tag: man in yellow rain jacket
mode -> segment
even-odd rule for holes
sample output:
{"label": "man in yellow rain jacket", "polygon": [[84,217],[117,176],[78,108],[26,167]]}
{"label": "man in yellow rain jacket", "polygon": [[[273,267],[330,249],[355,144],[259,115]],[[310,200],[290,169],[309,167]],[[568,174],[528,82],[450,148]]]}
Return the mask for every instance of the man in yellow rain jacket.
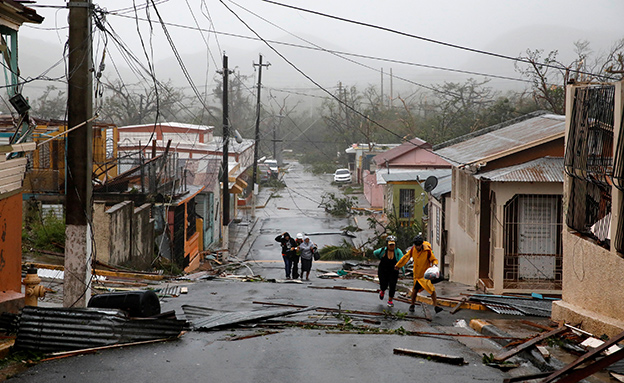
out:
{"label": "man in yellow rain jacket", "polygon": [[419,235],[414,238],[414,245],[399,261],[395,266],[397,270],[407,264],[410,259],[413,259],[413,271],[414,285],[411,297],[411,304],[409,308],[410,313],[414,311],[417,294],[424,289],[430,294],[433,304],[436,313],[442,311],[442,307],[437,306],[437,298],[435,288],[430,280],[424,278],[424,274],[427,269],[433,265],[437,265],[438,261],[431,248],[431,244],[423,240],[422,236]]}

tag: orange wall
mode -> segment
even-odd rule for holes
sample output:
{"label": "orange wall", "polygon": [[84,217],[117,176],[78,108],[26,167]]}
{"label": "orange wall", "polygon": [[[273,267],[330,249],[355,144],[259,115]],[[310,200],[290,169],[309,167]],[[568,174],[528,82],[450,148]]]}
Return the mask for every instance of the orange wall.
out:
{"label": "orange wall", "polygon": [[10,290],[21,292],[21,255],[22,201],[22,192],[0,200],[0,292]]}

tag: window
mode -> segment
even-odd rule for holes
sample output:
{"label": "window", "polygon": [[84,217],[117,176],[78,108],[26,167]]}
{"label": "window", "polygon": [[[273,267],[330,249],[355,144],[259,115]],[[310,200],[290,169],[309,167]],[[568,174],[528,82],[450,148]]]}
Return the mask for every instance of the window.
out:
{"label": "window", "polygon": [[412,218],[414,214],[414,203],[415,189],[399,189],[399,218]]}
{"label": "window", "polygon": [[505,205],[504,227],[504,288],[536,288],[557,289],[561,288],[562,256],[562,249],[561,232],[562,228],[561,215],[562,196],[554,195],[517,195]]}
{"label": "window", "polygon": [[565,156],[564,168],[567,174],[572,177],[566,224],[577,231],[588,235],[608,246],[608,238],[611,216],[611,184],[614,180],[613,151],[615,86],[593,85],[575,88]]}

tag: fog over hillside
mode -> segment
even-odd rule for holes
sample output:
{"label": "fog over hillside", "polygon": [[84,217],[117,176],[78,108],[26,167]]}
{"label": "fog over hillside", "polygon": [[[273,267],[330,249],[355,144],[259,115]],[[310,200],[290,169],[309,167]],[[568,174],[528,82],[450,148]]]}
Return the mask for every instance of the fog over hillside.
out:
{"label": "fog over hillside", "polygon": [[[549,2],[527,1],[521,4],[482,0],[468,6],[460,1],[437,4],[401,1],[382,7],[378,5],[363,6],[350,0],[339,4],[327,1],[297,2],[297,6],[316,10],[404,33],[410,36],[314,15],[260,2],[242,1],[240,7],[272,21],[264,20],[238,9],[238,15],[249,24],[249,29],[217,2],[206,2],[213,25],[206,22],[208,12],[204,9],[191,19],[187,8],[165,1],[159,6],[169,32],[193,85],[200,93],[213,91],[222,63],[222,52],[228,55],[230,68],[243,76],[249,76],[250,95],[256,79],[253,65],[261,53],[271,66],[263,72],[264,95],[280,99],[299,100],[317,106],[327,94],[316,85],[334,93],[338,86],[355,86],[360,90],[372,85],[395,97],[430,92],[430,87],[447,82],[462,82],[469,78],[480,80],[490,78],[489,86],[501,91],[523,89],[527,84],[521,81],[513,61],[438,44],[413,37],[420,36],[440,42],[517,58],[528,49],[558,50],[560,61],[565,64],[574,58],[574,41],[587,40],[594,52],[604,52],[624,34],[615,31],[612,12],[624,11],[624,5],[606,0],[595,2],[595,12],[602,10],[602,19],[589,14],[581,21],[576,10],[584,3],[578,0]],[[157,79],[191,93],[191,86],[157,22],[153,19],[149,30],[145,20],[119,17],[111,13],[106,20],[141,64],[132,63],[112,40],[108,38],[103,80],[111,81],[120,77],[127,85],[147,81],[133,72],[137,68],[148,66],[146,55],[150,58]],[[23,78],[63,78],[65,70],[63,42],[67,33],[65,10],[38,9],[47,18],[40,28],[23,27],[20,33],[20,67]],[[62,81],[37,80],[27,83],[23,92],[31,98],[38,96],[49,84],[64,89]],[[94,62],[99,65],[105,40],[99,32],[94,38]],[[127,7],[124,1],[108,0],[101,2],[111,9]],[[201,34],[192,30],[196,20],[204,30]],[[259,39],[254,32],[269,41],[270,47]],[[221,32],[214,34],[205,31],[212,28]],[[62,28],[53,32],[44,28]],[[137,35],[137,25],[144,29]],[[291,62],[286,62],[274,49]],[[350,53],[346,55],[327,51]]]}

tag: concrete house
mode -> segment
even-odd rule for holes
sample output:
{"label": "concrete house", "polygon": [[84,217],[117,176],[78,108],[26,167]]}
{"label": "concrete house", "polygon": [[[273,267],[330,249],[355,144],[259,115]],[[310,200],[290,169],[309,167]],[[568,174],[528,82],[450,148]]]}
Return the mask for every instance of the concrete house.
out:
{"label": "concrete house", "polygon": [[564,209],[563,252],[564,256],[562,301],[553,302],[552,319],[581,325],[583,329],[598,336],[605,335],[612,337],[624,331],[624,291],[621,287],[624,280],[624,138],[622,115],[624,108],[624,87],[622,82],[612,83],[568,85],[566,96],[566,131]]}
{"label": "concrete house", "polygon": [[470,285],[499,294],[506,292],[525,292],[556,293],[561,289],[562,263],[562,245],[561,241],[562,219],[563,171],[562,165],[565,117],[537,112],[505,123],[486,128],[439,145],[434,148],[436,153],[453,164],[450,198],[445,198],[443,205],[438,199],[437,206],[430,206],[430,210],[443,209],[444,219],[431,220],[430,232],[444,234],[445,253],[441,255],[447,265],[450,280]]}
{"label": "concrete house", "polygon": [[364,193],[373,207],[382,207],[386,213],[394,213],[402,223],[406,224],[415,220],[419,222],[422,215],[422,207],[426,202],[422,185],[429,176],[442,176],[450,170],[451,164],[433,152],[432,145],[418,138],[415,138],[372,158],[377,167],[376,174],[368,174],[364,186]]}
{"label": "concrete house", "polygon": [[376,165],[372,160],[377,155],[400,145],[398,144],[385,144],[371,143],[367,144],[363,143],[355,143],[344,151],[347,155],[348,167],[354,177],[355,182],[362,185],[365,174],[375,173]]}

